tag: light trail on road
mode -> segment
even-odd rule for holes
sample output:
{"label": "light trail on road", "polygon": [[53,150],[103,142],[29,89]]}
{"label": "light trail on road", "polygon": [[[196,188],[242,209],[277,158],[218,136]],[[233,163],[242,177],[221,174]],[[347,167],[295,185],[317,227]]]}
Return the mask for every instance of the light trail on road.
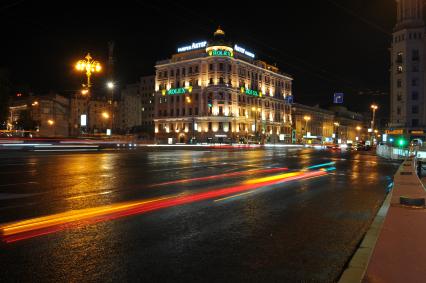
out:
{"label": "light trail on road", "polygon": [[[0,226],[0,236],[4,242],[9,243],[31,238],[85,225],[117,219],[133,215],[141,214],[157,210],[201,201],[210,199],[223,198],[227,196],[244,193],[265,187],[291,181],[300,180],[323,176],[328,174],[326,169],[311,171],[301,171],[278,175],[265,178],[258,178],[230,187],[215,189],[209,191],[190,194],[183,194],[162,197],[148,200],[116,204],[79,210],[75,210],[43,217],[39,217]],[[270,172],[284,170],[284,168],[275,168],[273,169],[263,169]]]}
{"label": "light trail on road", "polygon": [[202,181],[231,177],[247,175],[265,173],[270,173],[275,172],[286,171],[289,169],[285,167],[281,168],[261,169],[254,170],[242,171],[235,172],[216,175],[201,177],[187,179],[183,179],[177,180],[151,185],[151,187],[170,185],[182,183],[188,183],[196,181]]}

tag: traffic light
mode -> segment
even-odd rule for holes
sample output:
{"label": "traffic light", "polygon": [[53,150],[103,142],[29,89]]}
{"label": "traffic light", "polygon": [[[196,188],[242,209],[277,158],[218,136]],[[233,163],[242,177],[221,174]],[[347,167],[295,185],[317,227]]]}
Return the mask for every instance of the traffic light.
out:
{"label": "traffic light", "polygon": [[404,139],[406,138],[400,137],[397,142],[398,146],[403,147],[407,144],[407,141]]}

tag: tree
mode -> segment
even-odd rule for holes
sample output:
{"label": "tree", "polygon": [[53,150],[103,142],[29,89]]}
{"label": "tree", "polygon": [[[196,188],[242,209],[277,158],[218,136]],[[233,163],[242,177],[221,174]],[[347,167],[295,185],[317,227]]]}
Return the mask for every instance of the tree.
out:
{"label": "tree", "polygon": [[7,125],[7,121],[9,112],[9,103],[11,88],[8,71],[5,69],[0,69],[0,129],[6,129]]}

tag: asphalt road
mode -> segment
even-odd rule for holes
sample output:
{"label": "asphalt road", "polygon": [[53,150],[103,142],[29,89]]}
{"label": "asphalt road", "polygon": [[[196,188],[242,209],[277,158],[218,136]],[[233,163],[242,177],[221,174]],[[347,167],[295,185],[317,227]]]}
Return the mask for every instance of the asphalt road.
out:
{"label": "asphalt road", "polygon": [[302,281],[329,282],[337,280],[383,201],[397,165],[367,153],[349,153],[331,152],[312,149],[236,150],[146,150],[110,151],[87,153],[0,153],[0,224],[3,233],[0,248],[0,282],[110,282],[127,281],[150,282],[296,282]]}

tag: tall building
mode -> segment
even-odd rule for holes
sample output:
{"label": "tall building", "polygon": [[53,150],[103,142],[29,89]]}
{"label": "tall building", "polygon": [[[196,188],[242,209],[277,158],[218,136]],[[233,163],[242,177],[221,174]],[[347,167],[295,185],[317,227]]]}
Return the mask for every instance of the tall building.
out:
{"label": "tall building", "polygon": [[291,114],[289,101],[292,97],[292,77],[280,72],[277,67],[257,59],[254,53],[236,44],[232,44],[226,40],[224,31],[218,28],[210,42],[204,41],[181,47],[177,51],[170,59],[156,62],[155,93],[155,110],[154,117],[156,141],[160,143],[187,143],[192,140],[198,142],[240,142],[244,141],[263,142],[290,142],[291,136]]}
{"label": "tall building", "polygon": [[87,95],[76,94],[70,98],[70,134],[73,136],[77,136],[84,132],[90,134],[106,134],[107,129],[111,129],[113,116],[111,112],[112,106],[105,96],[94,97],[87,97]]}
{"label": "tall building", "polygon": [[119,111],[118,123],[117,125],[121,133],[130,133],[136,127],[141,125],[141,105],[140,84],[136,83],[125,86],[127,87],[121,91],[120,99],[118,107]]}
{"label": "tall building", "polygon": [[31,96],[26,98],[13,100],[9,108],[9,119],[8,123],[11,130],[19,130],[19,120],[24,110],[27,111],[34,127],[33,133],[35,136],[46,137],[69,136],[69,100],[61,95],[55,94],[49,94],[47,95]]}
{"label": "tall building", "polygon": [[394,29],[391,47],[391,67],[390,71],[391,85],[391,96],[390,127],[394,128],[413,129],[426,127],[426,92],[425,85],[426,41],[425,24],[423,18],[423,0],[397,0],[397,22]]}
{"label": "tall building", "polygon": [[140,78],[140,85],[141,107],[141,111],[142,115],[141,120],[142,131],[152,136],[154,135],[154,115],[155,111],[154,107],[155,95],[155,74],[150,76],[144,76]]}
{"label": "tall building", "polygon": [[333,142],[333,134],[335,133],[334,126],[334,113],[330,111],[316,107],[309,106],[295,103],[291,106],[293,107],[292,112],[295,133],[294,137],[296,143],[310,143],[314,144],[329,143]]}

